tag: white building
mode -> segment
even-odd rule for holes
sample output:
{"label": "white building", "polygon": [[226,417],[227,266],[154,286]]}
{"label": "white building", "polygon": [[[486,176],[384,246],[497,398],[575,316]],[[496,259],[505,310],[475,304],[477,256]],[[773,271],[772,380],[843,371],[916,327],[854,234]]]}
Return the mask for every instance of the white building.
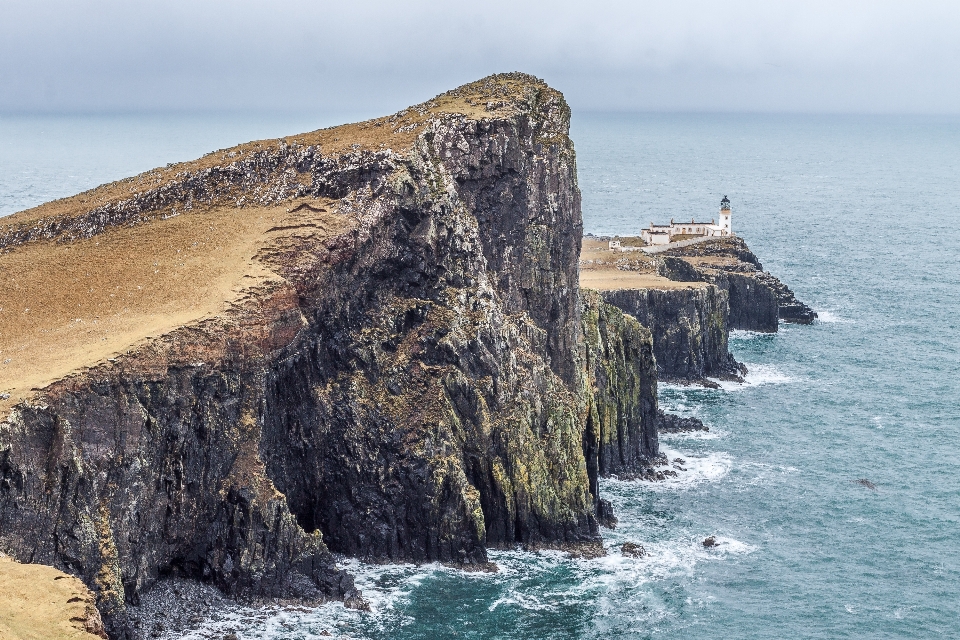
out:
{"label": "white building", "polygon": [[670,224],[660,225],[651,222],[649,228],[641,230],[641,237],[648,245],[662,245],[691,237],[705,236],[710,237],[732,236],[730,200],[725,195],[720,203],[719,222],[712,220],[708,222],[698,222],[693,219],[689,222],[677,222],[671,219]]}

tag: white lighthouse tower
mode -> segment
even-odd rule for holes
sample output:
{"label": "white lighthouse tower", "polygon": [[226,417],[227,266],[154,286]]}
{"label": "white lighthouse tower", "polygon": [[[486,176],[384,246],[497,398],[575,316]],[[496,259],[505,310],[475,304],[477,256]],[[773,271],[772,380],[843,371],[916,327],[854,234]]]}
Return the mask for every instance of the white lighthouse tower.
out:
{"label": "white lighthouse tower", "polygon": [[732,235],[731,212],[730,202],[726,195],[724,195],[721,201],[719,213],[719,226],[721,230],[721,235]]}

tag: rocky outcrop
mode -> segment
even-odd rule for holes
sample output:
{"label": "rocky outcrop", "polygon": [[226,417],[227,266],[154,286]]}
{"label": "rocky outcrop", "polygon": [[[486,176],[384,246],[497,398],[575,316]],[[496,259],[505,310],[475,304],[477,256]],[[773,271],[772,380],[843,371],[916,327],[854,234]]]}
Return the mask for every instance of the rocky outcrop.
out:
{"label": "rocky outcrop", "polygon": [[590,476],[637,472],[658,455],[657,426],[657,374],[651,333],[632,316],[605,302],[597,291],[581,290],[584,302],[584,338],[592,397],[585,438],[588,469],[597,471]]}
{"label": "rocky outcrop", "polygon": [[779,312],[777,294],[766,282],[757,277],[763,272],[737,272],[727,269],[716,269],[708,268],[703,265],[694,266],[686,260],[668,255],[657,259],[658,274],[678,282],[707,282],[726,292],[729,305],[728,328],[764,332],[777,332]]}
{"label": "rocky outcrop", "polygon": [[746,371],[735,361],[728,348],[728,336],[729,298],[727,292],[713,285],[705,285],[700,287],[672,289],[640,289],[603,291],[602,296],[605,301],[637,319],[653,335],[653,349],[660,378],[688,382],[701,382],[708,378],[737,378]]}
{"label": "rocky outcrop", "polygon": [[759,272],[753,275],[758,282],[772,290],[776,297],[778,308],[778,314],[781,321],[798,324],[811,324],[817,318],[817,314],[807,305],[796,298],[792,290],[769,272]]}
{"label": "rocky outcrop", "polygon": [[659,433],[685,433],[697,431],[709,431],[709,429],[702,421],[697,418],[690,416],[685,417],[674,414],[667,413],[662,410],[658,410],[657,419],[657,428]]}
{"label": "rocky outcrop", "polygon": [[[223,313],[139,342],[118,357],[95,363],[17,403],[0,424],[0,547],[23,561],[48,563],[79,576],[92,588],[115,638],[134,633],[127,611],[160,577],[175,576],[203,580],[236,597],[333,598],[363,606],[350,577],[336,567],[331,551],[382,561],[443,561],[484,568],[487,547],[597,545],[599,519],[611,523],[613,513],[598,495],[597,475],[634,466],[657,453],[655,384],[650,337],[637,323],[593,297],[579,299],[577,263],[582,227],[568,107],[560,94],[532,77],[510,73],[476,82],[388,118],[228,150],[12,216],[0,230],[0,248],[13,253],[26,242],[80,242],[119,225],[149,225],[170,216],[223,210],[302,216],[296,224],[273,226],[256,255],[275,277],[250,287]],[[703,325],[682,329],[677,340],[717,347],[714,327],[723,322],[718,290],[677,309]],[[693,376],[725,366],[706,357],[684,364]],[[331,218],[342,231],[320,232]]]}
{"label": "rocky outcrop", "polygon": [[715,285],[729,293],[729,328],[764,332],[777,332],[778,320],[808,325],[817,317],[812,309],[798,300],[790,289],[772,274],[763,270],[762,265],[741,237],[729,237],[671,250],[658,259],[658,273],[675,281],[688,282],[704,281]]}

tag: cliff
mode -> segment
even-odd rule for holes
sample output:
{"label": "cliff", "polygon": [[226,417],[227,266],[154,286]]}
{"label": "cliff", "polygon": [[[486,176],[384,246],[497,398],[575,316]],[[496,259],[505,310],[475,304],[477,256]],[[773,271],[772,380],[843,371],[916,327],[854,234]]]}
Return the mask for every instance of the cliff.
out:
{"label": "cliff", "polygon": [[586,239],[581,256],[581,285],[598,291],[604,301],[630,315],[651,332],[657,371],[659,379],[704,383],[707,377],[738,379],[745,371],[735,360],[728,350],[731,308],[729,291],[716,284],[706,282],[702,274],[683,260],[651,258],[639,251],[619,254],[607,251],[605,242]]}
{"label": "cliff", "polygon": [[802,324],[811,324],[817,315],[810,307],[798,300],[790,289],[772,274],[763,270],[762,265],[741,237],[727,237],[671,250],[662,254],[659,272],[664,276],[675,281],[702,281],[714,284],[728,293],[730,310],[729,329],[741,329],[762,332],[776,332],[780,321]]}
{"label": "cliff", "polygon": [[[790,289],[763,268],[760,262],[740,237],[720,238],[666,251],[652,256],[639,251],[612,252],[608,249],[606,239],[591,237],[584,240],[580,258],[581,285],[598,290],[605,301],[633,317],[651,331],[658,374],[661,379],[712,385],[706,378],[739,379],[746,373],[745,367],[735,361],[728,349],[729,331],[737,329],[776,333],[780,321],[808,324],[817,317],[813,310],[798,300]],[[640,238],[619,238],[625,246],[642,246]]]}
{"label": "cliff", "polygon": [[722,378],[733,377],[743,373],[728,349],[728,295],[714,286],[676,290],[645,289],[631,290],[627,289],[602,292],[604,300],[634,317],[654,335],[654,352],[658,369],[662,378],[689,381],[701,381],[708,377]]}
{"label": "cliff", "polygon": [[142,634],[127,612],[157,580],[173,575],[210,582],[232,596],[337,599],[364,606],[349,576],[337,567],[331,552],[389,561],[447,561],[470,567],[487,567],[486,547],[597,546],[599,519],[611,524],[613,514],[598,494],[597,475],[638,466],[657,453],[655,384],[649,334],[621,313],[579,293],[577,263],[583,228],[568,108],[561,95],[530,75],[508,74],[488,77],[386,118],[227,149],[10,216],[0,221],[0,356],[0,548],[23,561],[49,564],[80,577],[94,592],[114,638]]}
{"label": "cliff", "polygon": [[[646,467],[658,455],[657,422],[657,375],[651,331],[639,323],[636,318],[605,302],[597,291],[583,289],[584,311],[583,315],[584,337],[592,396],[585,437],[588,468],[597,470],[590,476],[635,473]],[[599,493],[594,486],[594,496]]]}

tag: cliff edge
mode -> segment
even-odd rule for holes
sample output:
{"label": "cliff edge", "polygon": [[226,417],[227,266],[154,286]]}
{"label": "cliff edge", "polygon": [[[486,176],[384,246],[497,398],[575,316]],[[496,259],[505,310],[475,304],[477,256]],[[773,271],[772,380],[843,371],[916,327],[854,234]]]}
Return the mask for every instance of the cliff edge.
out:
{"label": "cliff edge", "polygon": [[561,94],[532,76],[504,73],[459,88],[388,117],[222,150],[0,219],[0,549],[22,561],[45,563],[78,576],[93,590],[112,637],[143,636],[128,608],[165,576],[201,580],[239,598],[293,597],[365,606],[350,577],[335,565],[334,552],[380,561],[441,561],[485,569],[487,547],[599,547],[599,523],[612,524],[612,513],[598,494],[597,474],[641,466],[657,455],[655,382],[650,337],[636,322],[596,298],[581,299],[577,263],[583,231],[568,108]]}
{"label": "cliff edge", "polygon": [[95,607],[94,596],[80,580],[47,566],[17,563],[6,557],[0,556],[0,638],[7,640],[94,640],[107,637],[99,613]]}

